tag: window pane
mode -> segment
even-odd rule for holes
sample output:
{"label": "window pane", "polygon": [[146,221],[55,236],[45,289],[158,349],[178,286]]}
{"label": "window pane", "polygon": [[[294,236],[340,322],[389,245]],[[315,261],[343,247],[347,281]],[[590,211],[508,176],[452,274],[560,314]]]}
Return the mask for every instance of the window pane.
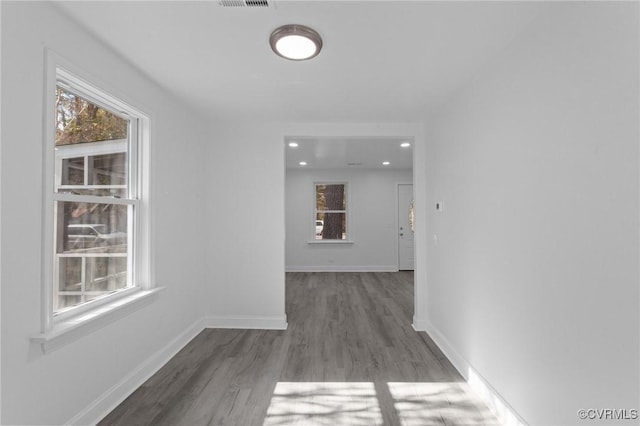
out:
{"label": "window pane", "polygon": [[316,210],[322,211],[325,210],[346,210],[345,184],[320,184],[316,186]]}
{"label": "window pane", "polygon": [[414,231],[414,220],[415,216],[414,207],[414,200],[412,200],[410,204],[409,211],[409,221],[410,229],[413,233]]}
{"label": "window pane", "polygon": [[317,216],[315,223],[315,239],[318,239],[316,240],[322,239],[322,234],[324,226],[324,214],[320,212]]}
{"label": "window pane", "polygon": [[88,185],[101,185],[105,186],[116,185],[126,185],[126,178],[127,164],[126,153],[122,152],[114,153],[89,157],[90,164],[92,165]]}
{"label": "window pane", "polygon": [[59,259],[59,291],[82,291],[82,257],[63,257]]}
{"label": "window pane", "polygon": [[[346,213],[317,213],[316,218],[316,240],[342,240],[346,239]],[[319,228],[318,226],[321,221],[322,226]]]}
{"label": "window pane", "polygon": [[61,185],[84,185],[84,157],[79,157],[75,158],[67,158],[62,160],[62,174]]}
{"label": "window pane", "polygon": [[57,298],[57,303],[58,303],[56,311],[67,307],[75,306],[83,302],[82,300],[82,296],[78,295],[62,295]]}
{"label": "window pane", "polygon": [[56,129],[55,142],[56,146],[127,138],[128,128],[128,121],[81,97],[58,86],[56,86]]}
{"label": "window pane", "polygon": [[126,257],[111,257],[98,257],[88,258],[86,290],[91,292],[96,291],[104,291],[109,292],[127,287],[127,261]]}
{"label": "window pane", "polygon": [[132,212],[133,206],[103,203],[57,202],[56,251],[56,261],[58,271],[56,284],[57,296],[55,300],[54,312],[78,305],[108,294],[131,286],[128,270],[128,218]]}
{"label": "window pane", "polygon": [[128,185],[129,181],[128,171],[129,167],[129,160],[127,142],[120,140],[116,141],[106,141],[90,144],[62,146],[56,149],[56,155],[61,176],[57,179],[60,183],[55,192],[82,194],[97,196],[117,196],[121,198],[129,197]]}
{"label": "window pane", "polygon": [[96,253],[127,253],[128,210],[133,208],[132,206],[101,203],[69,202],[57,202],[56,245],[57,253],[85,252]]}

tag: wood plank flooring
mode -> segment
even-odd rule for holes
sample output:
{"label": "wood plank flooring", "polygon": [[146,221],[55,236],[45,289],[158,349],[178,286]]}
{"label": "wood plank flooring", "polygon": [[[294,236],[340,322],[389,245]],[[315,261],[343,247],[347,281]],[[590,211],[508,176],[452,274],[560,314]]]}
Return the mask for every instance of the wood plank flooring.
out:
{"label": "wood plank flooring", "polygon": [[413,307],[413,274],[409,272],[392,273],[287,273],[286,284],[288,327],[285,331],[206,329],[195,338],[168,363],[104,419],[100,425],[167,425],[308,426],[321,425],[342,426],[398,425],[413,426],[446,425],[498,425],[496,418],[470,391],[463,379],[425,333],[416,333],[411,326]]}

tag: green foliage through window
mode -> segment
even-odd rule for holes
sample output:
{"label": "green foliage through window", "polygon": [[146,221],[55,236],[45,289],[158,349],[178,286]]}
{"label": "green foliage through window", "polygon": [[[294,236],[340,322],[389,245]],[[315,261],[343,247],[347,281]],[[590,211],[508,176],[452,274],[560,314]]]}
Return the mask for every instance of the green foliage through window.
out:
{"label": "green foliage through window", "polygon": [[127,138],[128,126],[128,121],[77,95],[56,86],[56,128],[55,142],[56,146]]}

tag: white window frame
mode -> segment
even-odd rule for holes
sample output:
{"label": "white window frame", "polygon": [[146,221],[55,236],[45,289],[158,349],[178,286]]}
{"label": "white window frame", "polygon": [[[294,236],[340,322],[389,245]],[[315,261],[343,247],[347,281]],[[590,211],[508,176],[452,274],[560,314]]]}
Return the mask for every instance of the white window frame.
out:
{"label": "white window frame", "polygon": [[[44,108],[43,199],[43,225],[42,310],[41,333],[31,339],[42,344],[44,350],[47,343],[72,330],[76,330],[86,322],[107,316],[112,312],[120,311],[125,306],[143,299],[159,290],[154,287],[151,263],[150,218],[149,198],[150,190],[150,155],[149,144],[150,134],[149,117],[138,109],[119,99],[103,84],[93,84],[94,78],[90,78],[53,52],[48,51],[46,57]],[[77,195],[56,192],[58,183],[55,148],[55,90],[58,85],[128,120],[131,124],[129,130],[129,181],[131,186],[129,199],[108,198],[97,196],[82,196],[83,201],[100,203],[133,205],[133,213],[128,221],[128,239],[135,242],[127,256],[132,286],[54,314],[53,307],[54,288],[56,268],[54,259],[56,255],[54,234],[56,225],[54,204],[60,201],[77,201]]]}
{"label": "white window frame", "polygon": [[[321,181],[314,181],[312,188],[312,211],[313,215],[311,223],[312,224],[311,239],[307,242],[315,244],[328,244],[345,243],[349,244],[353,243],[352,238],[350,215],[350,206],[351,204],[350,199],[351,193],[350,186],[348,181],[329,181],[323,180]],[[327,213],[344,213],[346,217],[345,224],[345,239],[326,240],[316,239],[315,229],[316,219],[318,213],[316,199],[316,189],[318,185],[344,185],[345,197],[345,210],[327,210],[322,212]]]}

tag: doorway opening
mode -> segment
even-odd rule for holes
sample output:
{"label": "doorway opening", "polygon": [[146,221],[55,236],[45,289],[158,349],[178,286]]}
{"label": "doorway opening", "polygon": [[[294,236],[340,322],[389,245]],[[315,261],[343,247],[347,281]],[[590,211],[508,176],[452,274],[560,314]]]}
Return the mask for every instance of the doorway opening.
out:
{"label": "doorway opening", "polygon": [[342,273],[361,272],[389,273],[401,271],[413,271],[415,267],[414,255],[413,220],[410,216],[410,206],[413,206],[413,161],[414,137],[395,136],[349,137],[286,136],[284,140],[285,160],[285,272],[290,273]]}

